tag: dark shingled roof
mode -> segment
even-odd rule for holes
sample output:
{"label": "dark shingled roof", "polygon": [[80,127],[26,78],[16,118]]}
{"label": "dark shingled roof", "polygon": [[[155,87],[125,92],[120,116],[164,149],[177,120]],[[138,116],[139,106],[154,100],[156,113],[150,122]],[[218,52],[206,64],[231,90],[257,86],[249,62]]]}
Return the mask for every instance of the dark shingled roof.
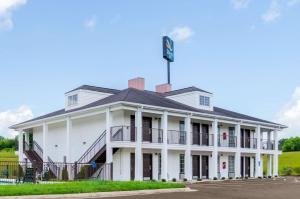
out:
{"label": "dark shingled roof", "polygon": [[175,101],[167,98],[158,93],[150,91],[143,91],[131,88],[128,88],[117,92],[117,93],[100,100],[94,102],[79,108],[73,109],[66,111],[63,109],[44,115],[22,123],[21,124],[47,118],[64,114],[80,110],[82,110],[107,104],[117,102],[128,102],[141,104],[155,106],[170,108],[174,109],[185,110],[189,111],[202,113],[228,117],[239,119],[249,120],[258,122],[262,122],[274,125],[278,125],[278,124],[264,120],[231,111],[216,107],[214,107],[213,111],[209,111],[195,108]]}
{"label": "dark shingled roof", "polygon": [[107,88],[93,86],[87,85],[83,85],[79,87],[67,92],[66,94],[77,90],[87,90],[99,92],[114,94],[118,94],[116,93],[120,92],[120,90]]}
{"label": "dark shingled roof", "polygon": [[164,92],[164,96],[169,96],[181,94],[191,92],[197,91],[204,92],[209,94],[213,94],[209,92],[198,88],[193,86],[191,87],[189,87],[181,89],[175,90],[165,93]]}

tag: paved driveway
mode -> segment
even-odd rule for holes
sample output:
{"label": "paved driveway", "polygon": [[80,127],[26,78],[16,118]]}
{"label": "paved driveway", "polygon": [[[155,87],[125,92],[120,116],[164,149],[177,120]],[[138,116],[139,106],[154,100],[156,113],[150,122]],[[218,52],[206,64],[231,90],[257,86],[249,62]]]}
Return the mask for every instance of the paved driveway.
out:
{"label": "paved driveway", "polygon": [[189,185],[190,188],[198,190],[194,192],[182,193],[177,193],[159,194],[138,196],[122,197],[122,199],[300,199],[300,178],[290,177],[289,178],[272,180],[268,179],[260,180],[235,181],[229,182],[224,181],[222,182],[208,182],[197,184]]}

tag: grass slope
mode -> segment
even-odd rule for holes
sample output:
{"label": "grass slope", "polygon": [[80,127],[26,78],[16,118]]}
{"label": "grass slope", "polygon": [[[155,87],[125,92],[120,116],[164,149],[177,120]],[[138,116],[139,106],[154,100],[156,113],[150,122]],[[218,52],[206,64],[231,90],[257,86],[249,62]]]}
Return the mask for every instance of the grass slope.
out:
{"label": "grass slope", "polygon": [[[283,175],[282,174],[283,169],[288,167],[293,168],[300,168],[300,152],[283,152],[282,155],[279,155],[279,175]],[[267,171],[267,156],[264,156],[264,173],[268,172]],[[297,173],[292,173],[295,174]]]}
{"label": "grass slope", "polygon": [[16,156],[14,151],[0,151],[0,161],[18,161],[18,157]]}
{"label": "grass slope", "polygon": [[181,183],[175,183],[153,182],[137,182],[131,181],[133,182],[103,181],[79,181],[75,182],[71,182],[54,184],[31,184],[9,185],[0,185],[0,196],[9,196],[32,195],[36,195],[57,194],[80,193],[105,192],[119,191],[142,190],[155,189],[178,188],[184,188],[185,185]]}

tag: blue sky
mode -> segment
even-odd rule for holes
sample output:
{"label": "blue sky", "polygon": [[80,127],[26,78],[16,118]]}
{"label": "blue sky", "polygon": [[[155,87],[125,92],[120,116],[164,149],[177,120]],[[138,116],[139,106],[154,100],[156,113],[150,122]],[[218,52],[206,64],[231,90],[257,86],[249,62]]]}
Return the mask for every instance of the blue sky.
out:
{"label": "blue sky", "polygon": [[64,104],[64,92],[84,84],[88,84],[119,89],[126,88],[128,79],[138,76],[145,77],[147,89],[153,90],[155,85],[166,82],[166,64],[162,58],[161,36],[168,33],[175,41],[175,61],[171,66],[171,78],[174,89],[193,85],[215,93],[215,105],[269,120],[282,122],[291,126],[286,135],[300,135],[300,80],[300,38],[300,0],[226,0],[204,1],[192,0],[186,1],[162,0],[143,1],[133,0],[123,1],[119,0],[103,1],[91,0],[87,1],[55,0],[1,0],[0,5],[0,124],[0,135],[10,135],[6,127],[15,122],[62,108]]}

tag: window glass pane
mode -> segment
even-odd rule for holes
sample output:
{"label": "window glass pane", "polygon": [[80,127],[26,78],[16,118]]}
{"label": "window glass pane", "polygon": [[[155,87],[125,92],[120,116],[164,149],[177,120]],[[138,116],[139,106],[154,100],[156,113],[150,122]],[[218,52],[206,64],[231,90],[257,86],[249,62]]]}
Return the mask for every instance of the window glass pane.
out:
{"label": "window glass pane", "polygon": [[200,105],[205,106],[210,106],[210,98],[206,96],[200,96]]}
{"label": "window glass pane", "polygon": [[180,154],[180,174],[184,174],[184,161],[185,157],[184,154]]}

